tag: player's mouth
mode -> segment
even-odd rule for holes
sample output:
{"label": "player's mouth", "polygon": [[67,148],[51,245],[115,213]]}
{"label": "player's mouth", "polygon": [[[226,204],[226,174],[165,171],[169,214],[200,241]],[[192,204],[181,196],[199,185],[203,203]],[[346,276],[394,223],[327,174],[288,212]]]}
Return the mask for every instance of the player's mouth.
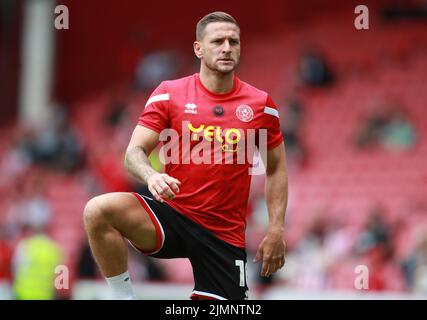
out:
{"label": "player's mouth", "polygon": [[228,58],[224,58],[222,59],[218,59],[219,62],[229,63],[233,63],[235,61],[232,59]]}

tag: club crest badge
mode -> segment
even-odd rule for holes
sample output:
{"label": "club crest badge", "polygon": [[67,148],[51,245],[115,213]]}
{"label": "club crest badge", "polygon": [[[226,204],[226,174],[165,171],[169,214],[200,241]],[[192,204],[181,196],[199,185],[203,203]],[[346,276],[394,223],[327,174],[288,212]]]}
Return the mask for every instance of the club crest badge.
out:
{"label": "club crest badge", "polygon": [[243,122],[250,122],[253,118],[253,111],[250,106],[246,105],[240,105],[236,110],[236,115],[240,121],[241,120]]}

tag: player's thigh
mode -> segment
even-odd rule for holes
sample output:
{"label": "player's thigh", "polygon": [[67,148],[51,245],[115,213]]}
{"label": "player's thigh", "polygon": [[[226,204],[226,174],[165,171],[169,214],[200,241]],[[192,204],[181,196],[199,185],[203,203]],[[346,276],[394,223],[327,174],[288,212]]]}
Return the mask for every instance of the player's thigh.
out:
{"label": "player's thigh", "polygon": [[110,193],[101,195],[96,197],[91,200],[92,204],[91,205],[97,213],[95,214],[106,223],[119,231],[121,235],[130,240],[133,244],[139,248],[148,250],[152,249],[156,246],[157,238],[156,230],[153,222],[148,214],[133,193],[118,192],[116,193]]}

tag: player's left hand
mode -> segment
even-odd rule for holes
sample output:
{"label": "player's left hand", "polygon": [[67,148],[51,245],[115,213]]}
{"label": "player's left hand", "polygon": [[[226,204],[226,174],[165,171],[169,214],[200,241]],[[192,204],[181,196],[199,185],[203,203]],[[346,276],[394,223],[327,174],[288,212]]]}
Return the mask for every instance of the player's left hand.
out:
{"label": "player's left hand", "polygon": [[286,244],[283,238],[283,234],[280,232],[269,232],[262,241],[258,248],[254,261],[256,263],[262,259],[262,263],[261,276],[268,277],[275,272],[284,266],[285,260],[285,254]]}

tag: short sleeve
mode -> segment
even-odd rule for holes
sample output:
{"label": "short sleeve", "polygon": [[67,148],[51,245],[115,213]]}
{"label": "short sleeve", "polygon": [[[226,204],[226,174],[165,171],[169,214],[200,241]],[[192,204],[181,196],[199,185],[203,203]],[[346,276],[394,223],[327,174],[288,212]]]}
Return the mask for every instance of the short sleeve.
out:
{"label": "short sleeve", "polygon": [[168,110],[169,106],[169,98],[170,98],[166,83],[162,82],[153,92],[147,102],[146,101],[145,107],[138,121],[138,125],[146,127],[160,133],[162,130],[167,128],[169,123],[169,114]]}
{"label": "short sleeve", "polygon": [[272,149],[278,146],[283,140],[283,136],[281,130],[279,118],[279,113],[276,105],[269,95],[267,97],[266,104],[264,108],[264,113],[263,115],[264,123],[263,127],[267,129],[267,148]]}

